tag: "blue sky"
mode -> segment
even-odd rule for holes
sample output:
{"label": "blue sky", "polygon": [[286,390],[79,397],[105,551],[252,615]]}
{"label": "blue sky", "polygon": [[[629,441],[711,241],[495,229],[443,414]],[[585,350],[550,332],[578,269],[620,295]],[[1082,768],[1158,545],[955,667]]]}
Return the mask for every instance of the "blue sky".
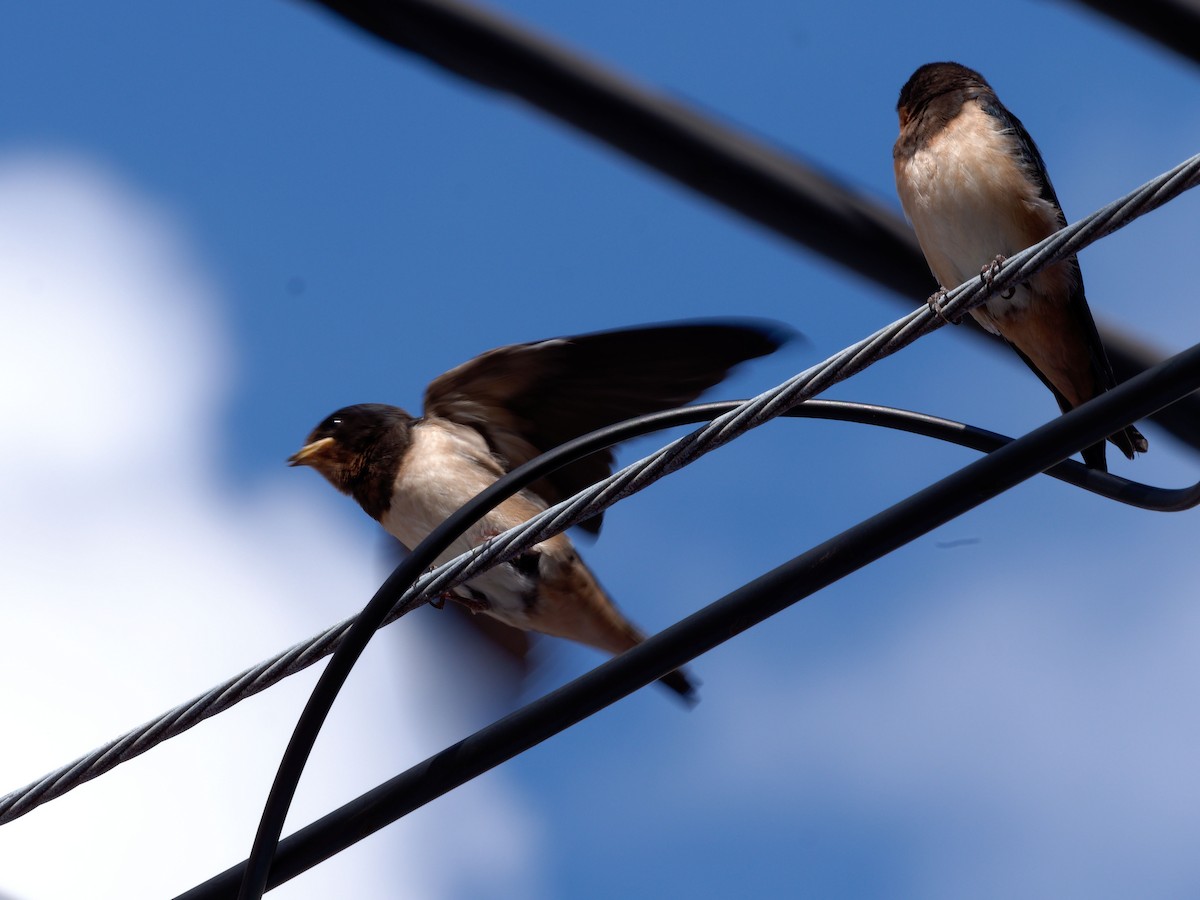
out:
{"label": "blue sky", "polygon": [[[347,402],[392,402],[415,410],[430,378],[490,346],[685,316],[755,315],[790,323],[809,339],[742,370],[717,396],[743,396],[768,387],[898,317],[903,309],[870,285],[720,209],[535,112],[384,47],[302,2],[26,4],[0,32],[0,269],[4,572],[4,718],[23,739],[0,752],[0,791],[10,790],[362,606],[384,573],[377,527],[312,473],[282,467],[315,422]],[[1200,823],[1193,514],[1153,516],[1046,481],[1026,484],[695,661],[704,700],[687,713],[660,690],[644,690],[278,891],[277,897],[686,897],[1176,896],[1200,889],[1193,839]],[[981,70],[1038,141],[1069,219],[1078,218],[1200,149],[1196,68],[1072,4],[874,4],[560,3],[526,0],[496,7],[642,82],[797,154],[896,209],[890,162],[896,92],[917,64],[949,57]],[[656,630],[972,459],[968,452],[851,425],[776,422],[616,508],[586,558],[631,618]],[[312,679],[301,676],[0,831],[0,890],[20,899],[88,896],[159,897],[188,887],[244,856],[277,758]],[[490,721],[508,702],[421,613],[380,634],[319,747],[291,824],[299,825]],[[1055,415],[1053,400],[1021,364],[946,329],[831,392],[831,396],[905,406],[1017,434]],[[1093,312],[1170,351],[1200,337],[1192,274],[1197,197],[1189,195],[1081,255]],[[1164,485],[1195,480],[1195,457],[1150,425],[1151,453],[1114,471]],[[525,698],[536,696],[597,662],[594,652],[544,641]],[[622,453],[626,462],[662,443],[646,438]]]}

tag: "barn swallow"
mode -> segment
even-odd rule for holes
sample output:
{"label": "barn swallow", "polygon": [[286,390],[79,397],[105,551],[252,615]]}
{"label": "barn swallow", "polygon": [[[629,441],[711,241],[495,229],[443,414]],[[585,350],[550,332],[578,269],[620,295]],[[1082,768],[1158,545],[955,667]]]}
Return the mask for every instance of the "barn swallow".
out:
{"label": "barn swallow", "polygon": [[[952,288],[978,273],[990,282],[1005,259],[1063,228],[1067,223],[1037,147],[1020,121],[1001,102],[981,74],[953,62],[925,64],[916,70],[901,90],[897,105],[900,130],[893,152],[897,191],[929,266],[943,289]],[[1115,377],[1089,308],[1077,258],[1072,254],[970,311],[982,328],[1005,339],[1054,395],[1064,413],[1115,386]],[[1148,449],[1146,439],[1131,424],[1107,438],[1129,458]],[[1087,466],[1106,472],[1105,444],[1101,441],[1081,453]]]}
{"label": "barn swallow", "polygon": [[[723,379],[736,364],[775,351],[788,337],[783,330],[756,323],[717,322],[655,326],[519,344],[493,349],[439,376],[426,388],[422,418],[386,404],[362,404],[338,409],[317,426],[288,464],[312,466],[409,549],[413,548],[453,512],[513,468],[566,441],[621,420],[687,403]],[[449,598],[515,627],[570,639],[613,654],[621,653],[643,640],[643,634],[622,616],[565,534],[559,534],[452,590]],[[439,565],[611,474],[614,454],[606,449],[558,470],[500,504],[439,556]],[[661,680],[688,701],[694,700],[694,685],[678,669]],[[580,524],[595,535],[600,530],[601,514]]]}

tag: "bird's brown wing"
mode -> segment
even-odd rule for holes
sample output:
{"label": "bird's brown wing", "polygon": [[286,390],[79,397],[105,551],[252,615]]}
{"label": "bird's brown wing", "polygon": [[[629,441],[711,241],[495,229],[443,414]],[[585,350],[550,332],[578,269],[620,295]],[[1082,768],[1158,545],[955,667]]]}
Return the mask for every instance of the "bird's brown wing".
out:
{"label": "bird's brown wing", "polygon": [[[771,353],[794,334],[776,324],[757,321],[718,321],[642,327],[513,345],[491,350],[437,377],[425,393],[425,417],[441,417],[477,429],[509,470],[569,440],[624,419],[685,404],[722,380],[737,363]],[[531,487],[550,504],[574,494],[611,473],[614,455],[607,449],[556,471]],[[601,515],[580,525],[593,533],[599,532]]]}

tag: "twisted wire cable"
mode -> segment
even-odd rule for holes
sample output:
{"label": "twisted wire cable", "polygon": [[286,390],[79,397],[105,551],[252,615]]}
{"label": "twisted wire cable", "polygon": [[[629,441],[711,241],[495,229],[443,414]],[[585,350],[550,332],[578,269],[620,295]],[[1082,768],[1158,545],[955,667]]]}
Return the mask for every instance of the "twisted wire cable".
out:
{"label": "twisted wire cable", "polygon": [[1010,285],[1025,281],[1051,263],[1075,253],[1200,183],[1200,153],[1132,192],[1006,260],[993,279],[970,279],[879,331],[689,434],[502,534],[492,538],[422,577],[398,600],[401,606],[417,603],[468,579],[589,517],[789,409],[897,351],[949,321],[955,321]]}
{"label": "twisted wire cable", "polygon": [[[947,293],[939,312],[925,305],[897,322],[775,388],[739,405],[715,404],[641,417],[639,428],[615,426],[544,455],[567,462],[566,450],[591,442],[591,451],[648,431],[708,419],[715,408],[730,410],[706,426],[502,535],[423,576],[403,596],[382,624],[388,624],[438,593],[601,510],[755,426],[779,415],[818,415],[856,405],[819,402],[792,409],[798,403],[944,324],[943,316],[954,318],[1014,281],[1024,280],[1046,265],[1085,246],[1163,204],[1200,183],[1200,153],[1124,197],[1008,260],[990,286],[974,279]],[[0,799],[0,826],[60,796],[335,652],[353,622],[351,617],[291,647]],[[1119,501],[1150,509],[1177,510],[1196,505],[1200,486],[1174,491],[1149,488],[1109,474],[1090,471],[1072,461],[1053,468],[1054,476]],[[1003,437],[943,420],[866,406],[873,424],[887,425],[989,451],[1005,441]],[[531,481],[543,472],[541,459],[502,479],[512,492]],[[847,413],[830,417],[856,418]]]}

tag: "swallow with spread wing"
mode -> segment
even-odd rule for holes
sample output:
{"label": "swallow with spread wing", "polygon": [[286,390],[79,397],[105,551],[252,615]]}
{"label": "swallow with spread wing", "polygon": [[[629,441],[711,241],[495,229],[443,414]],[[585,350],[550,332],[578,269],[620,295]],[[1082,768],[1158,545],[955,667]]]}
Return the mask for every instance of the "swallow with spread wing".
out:
{"label": "swallow with spread wing", "polygon": [[[425,392],[423,417],[415,417],[392,405],[362,404],[339,409],[319,424],[289,464],[312,466],[409,549],[417,545],[450,514],[512,469],[568,440],[631,417],[687,403],[722,380],[736,364],[773,352],[788,337],[784,329],[759,323],[717,322],[654,326],[518,344],[491,350],[434,379]],[[518,628],[571,639],[616,655],[638,644],[644,637],[619,611],[563,533],[453,589],[452,599]],[[611,474],[614,456],[608,449],[561,468],[503,502],[474,525],[438,558],[440,564]],[[664,676],[663,682],[686,699],[694,699],[694,687],[682,670]],[[602,516],[597,515],[580,526],[597,534]]]}

